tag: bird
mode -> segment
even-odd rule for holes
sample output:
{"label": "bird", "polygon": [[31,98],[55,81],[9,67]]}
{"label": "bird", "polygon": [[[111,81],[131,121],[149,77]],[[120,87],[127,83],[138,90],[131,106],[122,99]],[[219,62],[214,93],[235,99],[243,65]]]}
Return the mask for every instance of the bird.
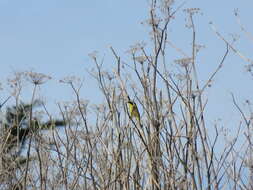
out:
{"label": "bird", "polygon": [[130,115],[131,118],[135,118],[139,121],[137,122],[140,122],[140,114],[137,106],[135,102],[130,100],[127,102],[127,103]]}

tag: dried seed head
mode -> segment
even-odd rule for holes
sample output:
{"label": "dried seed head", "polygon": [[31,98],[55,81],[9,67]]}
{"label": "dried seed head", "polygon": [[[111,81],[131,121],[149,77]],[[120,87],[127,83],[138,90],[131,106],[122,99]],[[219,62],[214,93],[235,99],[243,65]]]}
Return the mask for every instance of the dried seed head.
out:
{"label": "dried seed head", "polygon": [[135,60],[141,64],[143,64],[147,59],[147,57],[142,55],[143,56],[138,56],[134,57]]}
{"label": "dried seed head", "polygon": [[31,82],[35,85],[40,85],[46,82],[51,79],[51,77],[47,75],[44,74],[31,71],[27,72],[25,72],[25,74],[27,78],[27,80]]}
{"label": "dried seed head", "polygon": [[13,78],[8,78],[7,80],[9,88],[10,87],[12,92],[11,93],[12,95],[16,97],[17,96],[21,93],[21,91],[24,81],[24,77],[25,73],[23,72],[16,72],[15,71],[14,76]]}
{"label": "dried seed head", "polygon": [[239,40],[240,39],[240,35],[231,33],[229,35],[231,36],[232,40],[233,43]]}
{"label": "dried seed head", "polygon": [[195,44],[195,49],[197,54],[200,50],[205,48],[205,45]]}
{"label": "dried seed head", "polygon": [[96,60],[98,56],[98,50],[97,52],[96,50],[92,52],[87,55],[94,60]]}
{"label": "dried seed head", "polygon": [[186,8],[188,9],[184,9],[183,11],[191,15],[196,14],[200,12],[200,8]]}
{"label": "dried seed head", "polygon": [[161,8],[160,9],[163,13],[167,13],[169,9],[172,5],[174,2],[174,0],[163,0],[161,3]]}
{"label": "dried seed head", "polygon": [[140,42],[135,44],[131,46],[130,47],[129,51],[128,49],[126,53],[128,53],[132,55],[139,51],[141,51],[143,49],[145,49],[143,48],[147,45],[146,44],[145,42]]}
{"label": "dried seed head", "polygon": [[178,80],[182,82],[183,81],[187,78],[187,76],[183,74],[176,74],[175,76]]}
{"label": "dried seed head", "polygon": [[186,68],[184,67],[188,67],[188,65],[192,63],[193,59],[191,58],[183,58],[181,59],[175,60],[175,63],[179,65],[181,65],[179,66]]}
{"label": "dried seed head", "polygon": [[60,83],[64,83],[69,84],[77,82],[79,83],[81,80],[81,79],[75,76],[69,76],[65,77],[63,79],[59,80]]}

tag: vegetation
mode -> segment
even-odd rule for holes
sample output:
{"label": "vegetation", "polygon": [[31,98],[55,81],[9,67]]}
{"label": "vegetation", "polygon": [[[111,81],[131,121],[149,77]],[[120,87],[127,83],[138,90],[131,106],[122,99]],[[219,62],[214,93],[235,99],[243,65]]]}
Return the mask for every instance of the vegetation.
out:
{"label": "vegetation", "polygon": [[[231,50],[245,61],[252,63],[244,56],[214,28],[215,33],[224,43],[224,53],[217,64],[217,68],[205,83],[198,77],[196,60],[200,46],[196,42],[196,32],[194,18],[198,13],[198,9],[185,9],[192,34],[191,56],[187,56],[182,50],[171,44],[168,34],[169,23],[173,20],[184,5],[174,8],[173,1],[159,0],[151,0],[150,5],[150,17],[146,23],[151,28],[151,35],[149,44],[139,43],[131,47],[129,51],[131,63],[126,63],[114,48],[110,47],[111,51],[115,58],[115,70],[103,70],[103,60],[99,59],[96,53],[90,54],[96,68],[88,73],[95,79],[104,98],[104,103],[92,106],[79,95],[83,84],[74,78],[66,78],[60,81],[71,88],[77,98],[72,102],[58,104],[62,119],[54,119],[43,102],[37,98],[37,88],[45,83],[50,77],[36,72],[17,73],[14,79],[9,81],[12,91],[11,97],[15,99],[16,105],[7,107],[0,125],[1,135],[0,142],[0,189],[67,189],[87,189],[120,190],[131,189],[135,190],[146,189],[154,190],[198,189],[253,189],[252,150],[252,126],[251,121],[237,103],[233,96],[234,104],[244,121],[237,129],[236,135],[221,147],[218,142],[227,138],[217,125],[207,126],[208,111],[206,109],[206,90],[222,66]],[[23,79],[28,79],[34,88],[30,103],[23,103],[20,99]],[[174,66],[177,67],[177,72],[168,67],[167,49],[172,47],[182,54],[182,59],[176,60]],[[135,116],[127,108],[130,100],[139,110]],[[244,144],[239,149],[237,144]],[[6,104],[2,104],[2,110]]]}

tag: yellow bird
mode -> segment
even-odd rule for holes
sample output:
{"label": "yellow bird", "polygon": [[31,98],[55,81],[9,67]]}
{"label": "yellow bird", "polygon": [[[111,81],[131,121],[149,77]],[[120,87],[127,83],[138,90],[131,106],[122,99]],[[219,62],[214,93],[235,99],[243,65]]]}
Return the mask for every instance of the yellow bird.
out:
{"label": "yellow bird", "polygon": [[137,122],[140,122],[140,116],[138,108],[135,102],[129,100],[127,103],[129,111],[131,118],[135,118],[139,121]]}

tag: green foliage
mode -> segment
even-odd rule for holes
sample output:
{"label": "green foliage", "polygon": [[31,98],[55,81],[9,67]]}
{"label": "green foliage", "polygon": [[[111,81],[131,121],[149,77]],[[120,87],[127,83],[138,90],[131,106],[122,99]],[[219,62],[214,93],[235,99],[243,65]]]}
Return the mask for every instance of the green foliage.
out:
{"label": "green foliage", "polygon": [[37,133],[41,130],[46,130],[51,129],[65,125],[65,121],[59,120],[54,121],[52,120],[44,122],[39,120],[38,118],[32,118],[30,122],[30,111],[35,108],[41,106],[41,102],[39,100],[35,100],[33,104],[29,104],[21,103],[16,106],[8,107],[6,111],[5,118],[6,122],[2,123],[4,127],[3,132],[5,139],[6,144],[5,148],[6,152],[10,152],[14,147],[18,150],[16,155],[20,155],[20,154],[24,148],[24,145],[28,137],[31,133]]}
{"label": "green foliage", "polygon": [[31,111],[36,108],[42,106],[41,101],[37,100],[32,104],[27,104],[22,102],[15,106],[7,107],[4,119],[1,122],[0,132],[1,136],[1,151],[2,153],[0,157],[1,161],[0,181],[12,181],[8,184],[16,183],[20,177],[15,177],[19,170],[20,172],[27,162],[38,159],[33,156],[28,157],[22,156],[22,152],[26,149],[25,145],[28,139],[36,141],[36,138],[32,138],[41,131],[44,130],[54,129],[56,127],[61,127],[65,125],[65,122],[61,120],[51,120],[44,122],[37,118],[31,118]]}

